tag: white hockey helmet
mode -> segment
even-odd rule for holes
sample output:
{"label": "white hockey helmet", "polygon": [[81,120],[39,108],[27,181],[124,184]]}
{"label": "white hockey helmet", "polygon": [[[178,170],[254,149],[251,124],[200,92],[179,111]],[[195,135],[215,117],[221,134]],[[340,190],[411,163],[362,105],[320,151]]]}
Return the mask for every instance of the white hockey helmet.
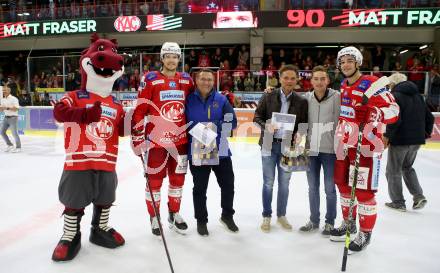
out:
{"label": "white hockey helmet", "polygon": [[340,50],[337,55],[337,59],[336,61],[337,67],[340,67],[340,62],[342,57],[348,55],[353,57],[360,67],[362,65],[363,57],[361,52],[357,48],[353,46],[348,46],[350,47],[345,47]]}
{"label": "white hockey helmet", "polygon": [[162,46],[160,53],[160,59],[163,60],[165,54],[174,54],[178,55],[179,59],[181,58],[181,49],[179,45],[177,43],[173,42],[165,42]]}

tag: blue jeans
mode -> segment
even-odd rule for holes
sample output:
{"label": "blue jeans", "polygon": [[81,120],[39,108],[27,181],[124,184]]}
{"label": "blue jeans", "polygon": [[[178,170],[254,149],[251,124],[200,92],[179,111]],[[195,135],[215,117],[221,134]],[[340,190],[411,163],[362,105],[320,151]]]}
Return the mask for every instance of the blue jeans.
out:
{"label": "blue jeans", "polygon": [[289,184],[292,172],[286,172],[281,168],[280,163],[282,155],[281,150],[281,143],[277,142],[273,142],[270,156],[262,156],[263,180],[262,198],[263,206],[263,217],[271,217],[272,213],[271,205],[272,201],[273,186],[275,178],[275,170],[277,167],[278,173],[278,182],[277,205],[277,215],[278,217],[286,215],[286,210],[289,192]]}
{"label": "blue jeans", "polygon": [[4,140],[8,146],[13,146],[13,145],[6,133],[7,129],[9,128],[12,134],[16,144],[16,148],[21,148],[21,144],[20,139],[18,133],[18,127],[17,125],[18,121],[18,117],[14,116],[9,117],[5,116],[0,131],[0,133]]}
{"label": "blue jeans", "polygon": [[318,156],[310,156],[310,168],[307,175],[309,190],[310,220],[312,223],[319,225],[320,219],[320,171],[322,166],[324,173],[324,183],[326,198],[326,204],[327,212],[325,217],[326,219],[326,223],[334,225],[334,221],[336,217],[336,206],[337,200],[334,179],[334,166],[336,158],[335,154],[323,153],[318,153]]}

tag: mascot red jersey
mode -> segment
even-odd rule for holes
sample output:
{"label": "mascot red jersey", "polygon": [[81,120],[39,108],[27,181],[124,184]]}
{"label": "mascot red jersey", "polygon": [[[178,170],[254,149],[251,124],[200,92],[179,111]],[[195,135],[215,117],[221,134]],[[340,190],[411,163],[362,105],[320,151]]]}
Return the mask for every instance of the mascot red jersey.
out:
{"label": "mascot red jersey", "polygon": [[111,95],[113,84],[124,72],[123,57],[117,54],[117,45],[116,40],[100,39],[95,33],[91,39],[91,44],[89,48],[84,50],[80,60],[82,80],[80,90],[67,93],[54,108],[54,116],[57,121],[64,123],[64,130],[66,157],[63,171],[58,190],[61,203],[65,206],[64,214],[64,232],[52,255],[53,261],[64,261],[74,259],[81,246],[80,222],[85,208],[92,202],[94,206],[91,231],[89,240],[94,244],[108,248],[114,248],[122,246],[125,242],[122,236],[108,225],[109,214],[110,208],[115,199],[115,192],[117,184],[117,177],[115,170],[118,151],[118,138],[124,134],[124,111],[120,103]]}

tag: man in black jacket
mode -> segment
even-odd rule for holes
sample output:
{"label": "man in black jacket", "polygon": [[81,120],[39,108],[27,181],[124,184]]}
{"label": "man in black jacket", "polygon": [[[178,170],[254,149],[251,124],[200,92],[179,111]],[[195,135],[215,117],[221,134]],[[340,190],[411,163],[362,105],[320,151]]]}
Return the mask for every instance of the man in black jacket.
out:
{"label": "man in black jacket", "polygon": [[[291,65],[287,65],[279,69],[281,88],[264,94],[258,104],[255,114],[254,121],[261,129],[259,144],[262,148],[263,188],[262,192],[263,206],[263,221],[261,228],[263,232],[269,232],[272,212],[271,204],[272,200],[273,185],[275,178],[275,169],[278,169],[278,185],[277,208],[278,223],[286,230],[292,230],[292,227],[287,220],[285,216],[289,192],[289,185],[291,173],[286,171],[281,168],[280,164],[284,148],[290,148],[298,130],[298,124],[305,124],[307,127],[308,117],[308,103],[306,99],[293,91],[299,79],[297,68]],[[295,124],[293,132],[277,128],[271,122],[273,112],[274,113],[291,114],[296,116]]]}
{"label": "man in black jacket", "polygon": [[420,145],[425,144],[425,139],[430,137],[433,129],[434,118],[432,114],[428,109],[423,97],[419,94],[417,86],[412,81],[406,81],[406,76],[397,72],[389,77],[392,86],[392,92],[400,108],[400,115],[399,120],[395,123],[387,126],[383,139],[385,146],[389,145],[388,158],[386,170],[386,176],[388,183],[388,190],[392,202],[384,203],[387,207],[401,211],[406,211],[405,199],[402,193],[402,176],[409,191],[413,196],[413,209],[421,209],[426,205],[427,201],[418,180],[417,175],[413,167]]}

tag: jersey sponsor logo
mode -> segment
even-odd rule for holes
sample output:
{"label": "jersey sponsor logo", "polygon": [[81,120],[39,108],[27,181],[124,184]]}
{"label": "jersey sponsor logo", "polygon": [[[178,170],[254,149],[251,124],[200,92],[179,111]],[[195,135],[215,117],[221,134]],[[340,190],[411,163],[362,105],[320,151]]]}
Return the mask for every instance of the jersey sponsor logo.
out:
{"label": "jersey sponsor logo", "polygon": [[159,84],[163,84],[165,82],[164,79],[162,79],[158,80],[152,81],[152,84],[153,86]]}
{"label": "jersey sponsor logo", "polygon": [[[369,168],[367,167],[359,167],[359,171],[358,171],[356,188],[358,189],[367,190],[368,188]],[[352,186],[353,186],[354,178],[355,167],[354,165],[350,165],[349,172],[350,173],[349,178],[349,185]]]}
{"label": "jersey sponsor logo", "polygon": [[380,157],[374,156],[373,158],[372,177],[371,186],[371,190],[377,190],[379,185],[380,166]]}
{"label": "jersey sponsor logo", "polygon": [[102,139],[106,140],[112,137],[114,133],[114,126],[111,120],[106,117],[101,117],[100,121],[88,124],[86,128],[86,133],[91,137],[97,139]]}
{"label": "jersey sponsor logo", "polygon": [[346,97],[343,97],[342,100],[341,104],[342,103],[344,105],[351,105],[351,99]]}
{"label": "jersey sponsor logo", "polygon": [[379,89],[376,93],[375,92],[373,96],[378,96],[378,95],[387,91],[387,88],[386,87]]}
{"label": "jersey sponsor logo", "polygon": [[369,80],[362,80],[358,86],[356,87],[360,90],[364,92],[367,90],[371,83]]}
{"label": "jersey sponsor logo", "polygon": [[176,88],[176,82],[172,81],[169,82],[169,87],[172,88]]}
{"label": "jersey sponsor logo", "polygon": [[[110,107],[101,105],[101,110],[102,108],[101,115],[101,116],[105,116],[116,120],[117,110]],[[93,104],[86,104],[86,108],[94,107],[93,106]]]}
{"label": "jersey sponsor logo", "polygon": [[77,98],[80,99],[89,99],[90,97],[90,96],[89,92],[85,91],[79,91],[81,92],[77,92]]}
{"label": "jersey sponsor logo", "polygon": [[146,79],[151,81],[152,80],[156,79],[157,78],[157,74],[155,72],[151,72],[146,75]]}
{"label": "jersey sponsor logo", "polygon": [[184,84],[189,84],[189,80],[184,80],[181,79],[180,78],[179,83]]}
{"label": "jersey sponsor logo", "polygon": [[342,105],[341,108],[340,116],[348,118],[354,118],[355,116],[355,112],[353,108],[351,107],[346,106]]}
{"label": "jersey sponsor logo", "polygon": [[185,114],[185,107],[183,103],[179,101],[171,101],[166,103],[161,107],[160,112],[161,117],[168,121],[173,122],[179,122],[183,121]]}
{"label": "jersey sponsor logo", "polygon": [[117,111],[117,110],[110,107],[105,106],[101,106],[102,110],[102,111],[101,115],[104,116],[114,119],[116,119]]}
{"label": "jersey sponsor logo", "polygon": [[353,95],[362,97],[363,95],[363,93],[356,90],[353,90],[352,93]]}
{"label": "jersey sponsor logo", "polygon": [[172,101],[181,100],[185,100],[184,91],[178,90],[167,90],[165,91],[161,91],[160,94],[160,101]]}
{"label": "jersey sponsor logo", "polygon": [[217,101],[214,101],[213,104],[213,108],[219,108],[219,105]]}

